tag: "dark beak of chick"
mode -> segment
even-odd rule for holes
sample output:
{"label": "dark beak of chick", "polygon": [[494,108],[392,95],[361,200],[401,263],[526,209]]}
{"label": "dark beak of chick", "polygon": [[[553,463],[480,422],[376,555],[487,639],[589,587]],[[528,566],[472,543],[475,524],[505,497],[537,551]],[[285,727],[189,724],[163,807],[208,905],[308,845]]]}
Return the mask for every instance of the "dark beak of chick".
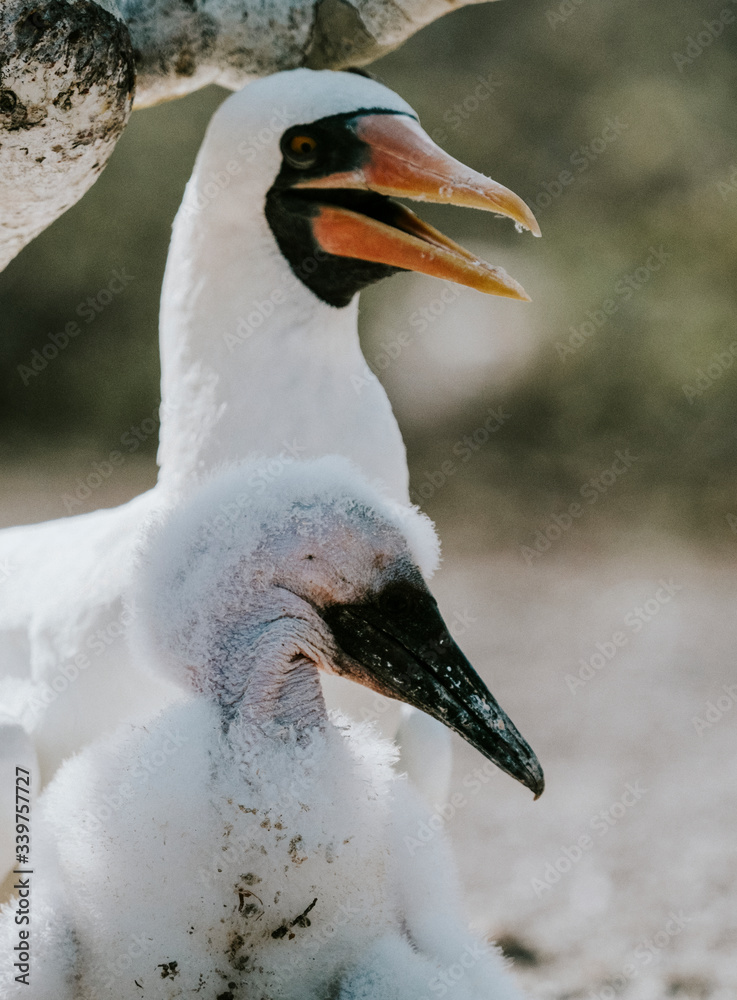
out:
{"label": "dark beak of chick", "polygon": [[339,665],[342,674],[370,688],[420,709],[449,727],[502,770],[523,783],[538,798],[544,790],[544,776],[537,757],[475,671],[449,633],[434,598],[421,582],[397,582],[362,603],[331,605],[319,612],[330,628],[341,656]]}

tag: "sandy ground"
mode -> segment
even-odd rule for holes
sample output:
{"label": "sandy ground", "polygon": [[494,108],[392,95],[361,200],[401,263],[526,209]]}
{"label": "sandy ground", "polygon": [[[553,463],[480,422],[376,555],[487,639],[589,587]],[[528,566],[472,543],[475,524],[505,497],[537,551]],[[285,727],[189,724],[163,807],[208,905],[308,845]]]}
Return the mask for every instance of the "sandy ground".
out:
{"label": "sandy ground", "polygon": [[[711,555],[651,536],[602,550],[568,538],[528,567],[516,551],[463,558],[450,552],[434,586],[446,618],[462,647],[537,752],[546,772],[547,790],[539,801],[457,739],[451,801],[438,803],[436,826],[444,826],[455,842],[470,913],[476,927],[503,942],[527,991],[535,998],[733,1000],[737,995],[737,803],[733,769],[737,758],[736,559]],[[0,525],[64,514],[61,499],[71,480],[67,472],[7,473],[0,508]],[[88,505],[113,503],[150,483],[151,468],[132,466]],[[431,832],[419,829],[415,851]],[[448,969],[448,983],[463,969]]]}
{"label": "sandy ground", "polygon": [[447,825],[456,845],[474,924],[505,942],[531,995],[541,998],[734,998],[737,994],[737,801],[734,774],[737,747],[736,592],[734,563],[718,564],[694,552],[653,540],[632,551],[595,559],[572,549],[557,557],[552,551],[530,568],[513,555],[446,565],[435,586],[462,646],[538,753],[546,772],[547,790],[538,802],[496,770],[480,788],[472,779],[480,760],[458,740],[453,790],[465,799]]}

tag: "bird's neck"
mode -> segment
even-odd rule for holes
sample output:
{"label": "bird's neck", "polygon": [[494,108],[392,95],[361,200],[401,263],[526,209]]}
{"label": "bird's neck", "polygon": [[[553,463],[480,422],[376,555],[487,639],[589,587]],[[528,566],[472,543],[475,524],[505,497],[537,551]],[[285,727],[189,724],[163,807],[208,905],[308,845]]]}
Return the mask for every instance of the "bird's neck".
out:
{"label": "bird's neck", "polygon": [[386,395],[361,354],[357,326],[357,300],[339,310],[321,301],[295,276],[277,246],[259,204],[228,216],[225,191],[203,207],[194,175],[176,221],[163,286],[161,315],[162,419],[159,459],[161,483],[178,489],[220,465],[257,453],[282,459],[311,457],[333,452],[353,458],[373,478],[390,479],[385,485],[400,499],[406,499],[406,465],[402,441]]}
{"label": "bird's neck", "polygon": [[290,629],[288,619],[278,619],[260,626],[237,622],[229,626],[222,623],[219,627],[217,670],[210,669],[202,678],[201,691],[219,703],[227,725],[237,718],[243,721],[250,721],[260,729],[288,728],[300,732],[326,724],[328,719],[317,667],[313,661],[305,656]]}
{"label": "bird's neck", "polygon": [[248,700],[245,709],[252,717],[272,720],[277,727],[288,727],[298,732],[310,730],[326,724],[328,719],[317,667],[303,656],[283,666],[275,678],[273,674],[262,683],[256,677],[249,687]]}

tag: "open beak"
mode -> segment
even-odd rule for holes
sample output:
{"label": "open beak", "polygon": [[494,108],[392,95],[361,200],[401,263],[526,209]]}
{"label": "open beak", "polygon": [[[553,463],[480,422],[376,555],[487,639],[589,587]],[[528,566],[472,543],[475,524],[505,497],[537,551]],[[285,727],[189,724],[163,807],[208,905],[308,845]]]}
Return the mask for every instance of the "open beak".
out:
{"label": "open beak", "polygon": [[[352,128],[369,153],[365,161],[354,169],[300,181],[293,186],[298,189],[367,191],[390,198],[401,197],[421,201],[472,207],[508,217],[539,237],[540,230],[532,212],[524,202],[510,190],[464,165],[439,148],[412,117],[398,114],[367,114],[356,117]],[[486,263],[420,219],[408,209],[392,202],[379,219],[340,205],[328,197],[311,220],[316,241],[328,253],[420,272],[466,285],[486,293],[529,301],[523,288],[501,268]]]}
{"label": "open beak", "polygon": [[384,592],[365,602],[330,606],[319,612],[330,628],[343,658],[340,663],[341,673],[365,686],[419,708],[446,725],[504,771],[526,785],[538,799],[544,789],[544,775],[535,754],[491,694],[448,632],[434,599],[427,589],[415,584],[393,584]]}

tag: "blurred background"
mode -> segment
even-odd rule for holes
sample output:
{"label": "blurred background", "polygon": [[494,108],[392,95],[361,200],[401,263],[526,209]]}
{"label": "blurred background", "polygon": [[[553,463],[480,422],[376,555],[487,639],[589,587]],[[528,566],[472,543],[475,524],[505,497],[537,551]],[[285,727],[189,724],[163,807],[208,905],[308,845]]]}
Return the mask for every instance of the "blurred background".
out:
{"label": "blurred background", "polygon": [[[408,447],[414,499],[437,521],[446,560],[435,586],[452,629],[536,749],[548,774],[548,792],[535,806],[501,774],[488,775],[447,827],[458,842],[472,915],[480,928],[501,939],[531,992],[537,997],[735,997],[737,932],[734,768],[737,689],[734,567],[737,545],[737,348],[735,259],[737,210],[737,10],[724,0],[596,3],[591,0],[507,0],[454,11],[371,68],[415,107],[427,131],[451,154],[512,188],[532,205],[544,234],[540,241],[484,214],[423,205],[422,217],[520,279],[533,301],[526,305],[462,291],[447,305],[431,279],[402,275],[364,294],[361,315],[364,355],[389,391]],[[0,520],[5,525],[66,515],[65,500],[132,428],[142,428],[140,448],[83,502],[87,509],[118,503],[155,482],[156,433],[148,430],[159,399],[157,311],[170,227],[208,120],[227,92],[213,88],[134,115],[103,176],[90,192],[0,274]],[[82,332],[41,371],[31,370],[33,354],[80,314]],[[463,789],[478,760],[458,743],[457,784]]]}
{"label": "blurred background", "polygon": [[[639,455],[635,475],[624,477],[607,509],[608,517],[623,516],[629,529],[641,521],[724,545],[732,541],[725,515],[736,510],[733,487],[737,449],[737,363],[697,380],[735,340],[734,222],[737,217],[737,155],[733,106],[737,69],[737,29],[728,25],[693,59],[687,40],[706,30],[702,21],[718,18],[723,4],[684,0],[650,4],[508,0],[460,10],[430,26],[372,69],[416,108],[426,129],[454,155],[510,186],[534,207],[544,234],[538,242],[483,214],[430,206],[424,216],[487,254],[521,280],[534,300],[529,307],[464,293],[421,333],[409,325],[413,312],[439,293],[428,279],[399,278],[363,297],[363,332],[366,355],[395,401],[418,487],[441,451],[481,424],[490,405],[513,415],[430,505],[435,513],[479,488],[487,499],[478,507],[487,540],[507,544],[577,493],[581,483],[610,465],[618,446]],[[98,185],[0,275],[0,427],[3,463],[10,466],[72,449],[93,460],[117,446],[124,430],[150,415],[158,399],[157,307],[171,224],[207,122],[227,92],[212,87],[185,99],[136,113]],[[77,313],[77,307],[106,289],[116,268],[135,277],[83,326],[82,333],[45,371],[24,379],[18,369]],[[393,361],[381,348],[409,329],[413,342]],[[151,435],[139,451],[153,459],[157,440]],[[665,257],[648,270],[653,248]],[[618,307],[611,316],[602,313],[608,299]]]}

